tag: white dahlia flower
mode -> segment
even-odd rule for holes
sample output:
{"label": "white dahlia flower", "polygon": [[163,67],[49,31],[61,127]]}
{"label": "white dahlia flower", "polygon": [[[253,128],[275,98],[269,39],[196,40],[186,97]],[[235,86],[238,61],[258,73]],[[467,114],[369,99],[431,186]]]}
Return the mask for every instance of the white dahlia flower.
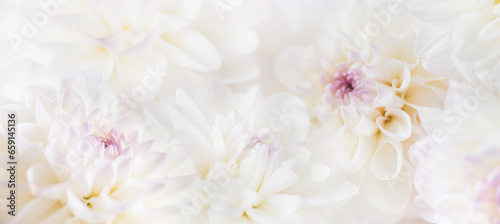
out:
{"label": "white dahlia flower", "polygon": [[[16,192],[17,200],[15,217],[2,213],[0,217],[2,223],[16,223],[20,224],[37,223],[161,223],[178,218],[182,199],[177,194],[192,182],[192,175],[181,167],[186,158],[182,151],[171,152],[167,139],[148,133],[148,125],[132,112],[127,112],[117,107],[117,99],[112,90],[94,74],[74,71],[70,71],[59,74],[51,74],[40,65],[30,61],[20,61],[6,67],[2,64],[0,95],[0,114],[4,118],[11,112],[16,113],[16,128],[15,141],[17,149],[14,160],[18,162],[16,170]],[[2,146],[7,144],[6,118],[2,119],[0,142]],[[2,171],[2,196],[13,188],[7,188],[7,179]],[[12,161],[6,151],[2,151],[1,159],[3,164]],[[2,62],[9,60],[2,57]]]}
{"label": "white dahlia flower", "polygon": [[[343,14],[354,16],[365,10],[368,17],[368,27],[374,27],[380,31],[376,37],[367,39],[365,44],[355,45],[354,40],[364,33],[354,36],[350,36],[351,31],[337,30],[328,30],[310,47],[293,47],[284,51],[277,61],[276,70],[281,83],[304,98],[312,116],[317,143],[312,149],[312,159],[321,161],[342,172],[349,180],[360,188],[360,199],[346,206],[366,206],[367,212],[372,210],[386,213],[401,214],[409,201],[412,187],[411,169],[406,159],[407,150],[412,143],[424,134],[417,112],[422,108],[442,108],[447,86],[446,80],[426,71],[415,56],[414,47],[416,36],[404,10],[387,18],[387,23],[377,24],[377,14],[368,13],[379,10],[390,11],[391,3],[372,6],[353,1]],[[363,215],[350,217],[351,222],[375,222],[371,211]],[[392,223],[397,222],[396,218],[386,222]],[[348,23],[337,27],[350,27]],[[353,23],[360,22],[355,18]],[[342,211],[341,207],[336,211]]]}
{"label": "white dahlia flower", "polygon": [[429,222],[441,224],[461,223],[474,224],[495,224],[500,223],[500,142],[498,138],[500,131],[500,120],[497,115],[500,108],[500,97],[492,86],[473,86],[469,84],[453,81],[450,85],[444,110],[428,109],[420,111],[423,125],[430,135],[422,139],[412,146],[409,152],[410,160],[416,167],[414,178],[414,182],[419,195],[415,200],[424,218]]}
{"label": "white dahlia flower", "polygon": [[425,67],[436,74],[447,77],[464,78],[473,83],[477,84],[478,80],[485,80],[490,77],[489,81],[498,80],[500,52],[500,5],[498,0],[442,0],[438,1],[424,0],[409,0],[409,9],[420,25],[416,48],[417,56],[422,59]]}
{"label": "white dahlia flower", "polygon": [[242,94],[234,93],[218,82],[211,82],[203,85],[197,92],[183,86],[176,91],[175,105],[169,109],[171,121],[165,121],[163,116],[153,116],[149,118],[175,130],[174,145],[187,150],[198,173],[194,186],[184,195],[192,202],[182,210],[187,222],[195,223],[325,223],[315,212],[314,207],[328,203],[345,200],[354,194],[357,188],[346,180],[340,173],[331,171],[323,164],[309,161],[310,151],[301,145],[308,133],[310,127],[308,111],[301,100],[288,94],[277,94],[264,98],[260,95],[258,87],[254,87]]}
{"label": "white dahlia flower", "polygon": [[[137,85],[142,84],[147,87],[147,98],[152,99],[160,90],[162,85],[168,86],[180,77],[196,80],[214,76],[229,82],[237,82],[256,77],[258,71],[250,55],[258,46],[258,37],[250,27],[258,22],[265,13],[263,1],[229,1],[232,5],[222,0],[176,0],[172,1],[156,0],[126,0],[118,2],[111,0],[58,0],[50,1],[25,0],[11,3],[10,11],[18,12],[11,25],[4,25],[10,32],[6,37],[9,44],[5,49],[14,49],[12,55],[29,57],[42,62],[51,69],[77,68],[82,69],[96,69],[102,72],[103,78],[116,90],[123,90],[125,94],[131,95]],[[148,77],[149,70],[158,68],[164,72],[169,67],[168,76],[156,78]],[[234,73],[230,76],[224,75],[234,70],[238,67],[244,66],[246,72]]]}

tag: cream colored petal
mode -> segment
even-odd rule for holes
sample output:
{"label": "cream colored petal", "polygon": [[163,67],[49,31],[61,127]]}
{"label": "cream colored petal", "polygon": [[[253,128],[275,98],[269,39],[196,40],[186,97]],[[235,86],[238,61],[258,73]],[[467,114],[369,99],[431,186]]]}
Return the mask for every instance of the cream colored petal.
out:
{"label": "cream colored petal", "polygon": [[388,137],[394,140],[401,141],[406,139],[411,136],[412,124],[411,119],[407,113],[401,110],[397,109],[393,109],[386,112],[385,116],[381,116],[376,119],[376,122],[380,130]]}
{"label": "cream colored petal", "polygon": [[390,180],[396,178],[400,171],[403,163],[403,150],[401,142],[384,141],[378,144],[374,154],[370,161],[370,168],[374,176],[381,180]]}

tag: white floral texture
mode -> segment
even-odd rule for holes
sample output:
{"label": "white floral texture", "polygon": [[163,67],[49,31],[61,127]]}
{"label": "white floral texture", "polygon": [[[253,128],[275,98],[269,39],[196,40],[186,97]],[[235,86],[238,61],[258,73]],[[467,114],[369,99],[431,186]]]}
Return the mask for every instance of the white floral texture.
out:
{"label": "white floral texture", "polygon": [[[117,2],[110,0],[72,0],[60,5],[57,1],[49,7],[37,1],[28,0],[12,4],[10,9],[17,12],[16,23],[8,28],[20,35],[16,37],[9,36],[9,43],[19,50],[12,55],[26,55],[42,62],[51,69],[77,68],[82,69],[96,69],[102,72],[104,80],[117,90],[124,90],[127,95],[139,83],[143,83],[149,67],[153,69],[160,66],[162,71],[169,67],[169,75],[159,82],[167,87],[181,77],[197,80],[212,76],[223,78],[229,82],[237,82],[255,77],[258,73],[252,58],[248,54],[254,51],[258,44],[258,37],[250,27],[258,22],[261,18],[248,16],[255,10],[262,10],[260,1],[251,2],[247,1],[234,10],[241,13],[233,14],[225,12],[225,19],[221,20],[218,15],[220,10],[216,10],[212,1],[206,0],[177,0],[173,1],[151,0],[128,0]],[[40,20],[36,13],[40,12],[45,13],[44,9],[49,12],[46,24],[42,25],[29,20],[31,16]],[[21,28],[30,24],[34,34],[28,39],[21,35]],[[147,93],[151,100],[160,90],[161,85],[155,84]],[[235,66],[245,66],[247,71],[224,76],[227,72],[232,72]],[[217,73],[206,74],[214,71],[221,71]],[[28,16],[28,22],[23,18]]]}
{"label": "white floral texture", "polygon": [[500,223],[499,200],[500,191],[499,187],[500,149],[498,138],[500,123],[496,112],[500,109],[500,98],[491,86],[475,86],[462,82],[453,81],[450,85],[445,110],[426,109],[421,111],[423,123],[430,136],[422,139],[413,146],[409,153],[410,159],[417,167],[415,173],[415,185],[419,195],[415,200],[426,220],[433,223],[445,224],[452,223],[468,223],[472,224],[487,223]]}
{"label": "white floral texture", "polygon": [[[358,47],[351,43],[355,37],[348,35],[350,31],[336,30],[326,30],[327,35],[321,35],[313,46],[305,47],[291,47],[278,58],[276,70],[281,83],[296,93],[302,95],[306,100],[313,119],[320,144],[313,147],[313,157],[344,173],[354,184],[360,187],[361,203],[386,213],[400,214],[409,201],[412,187],[411,180],[411,169],[406,161],[406,153],[410,145],[424,133],[421,127],[417,111],[421,108],[442,108],[447,85],[445,80],[425,70],[415,56],[414,47],[416,36],[411,26],[403,25],[409,21],[407,14],[394,15],[392,23],[379,27],[381,34]],[[354,6],[346,14],[364,10],[370,5],[352,2]],[[353,215],[350,222],[371,222]],[[347,21],[345,27],[355,26],[359,19],[353,22]],[[385,203],[380,202],[380,195],[385,195]],[[379,8],[388,4],[383,3]],[[396,219],[386,222],[395,222]]]}
{"label": "white floral texture", "polygon": [[465,0],[445,0],[436,2],[428,0],[411,0],[409,3],[410,10],[415,17],[417,22],[421,24],[416,47],[417,56],[422,59],[426,68],[439,75],[447,77],[460,78],[464,78],[472,82],[476,83],[480,80],[486,80],[488,76],[492,80],[498,80],[497,75],[490,76],[499,72],[499,66],[500,52],[498,47],[500,42],[500,32],[498,28],[500,25],[500,3],[496,0],[475,0],[471,1]]}
{"label": "white floral texture", "polygon": [[[180,151],[170,153],[166,139],[147,134],[147,126],[140,117],[116,107],[116,97],[109,87],[94,74],[75,71],[70,71],[59,74],[50,74],[42,65],[29,61],[21,61],[5,67],[7,58],[2,58],[4,63],[1,74],[3,82],[0,91],[1,111],[2,117],[13,111],[17,113],[17,165],[17,213],[11,223],[135,223],[139,222],[162,223],[180,218],[178,204],[183,201],[176,195],[192,182],[193,176],[179,168],[186,159]],[[2,125],[0,141],[6,144],[6,131]],[[5,164],[8,160],[8,154],[3,153],[1,159]],[[8,190],[5,183],[2,187],[2,192]],[[7,218],[2,213],[2,222]],[[17,76],[10,76],[13,72]]]}
{"label": "white floral texture", "polygon": [[[463,223],[500,223],[500,146],[499,91],[500,55],[500,0],[120,0],[0,0],[0,51],[15,59],[15,64],[0,54],[0,148],[8,143],[6,115],[15,111],[17,119],[16,217],[0,212],[0,223],[318,223],[418,223],[425,221],[442,224]],[[0,196],[9,195],[7,171],[0,174]],[[0,164],[9,161],[7,150],[0,150]]]}
{"label": "white floral texture", "polygon": [[[287,94],[278,94],[263,98],[256,86],[242,94],[236,94],[217,82],[208,82],[198,91],[193,91],[186,87],[179,88],[176,93],[175,104],[170,110],[171,121],[158,122],[172,127],[175,131],[175,145],[189,151],[194,166],[198,173],[198,180],[185,196],[191,200],[192,204],[184,208],[183,214],[187,221],[193,223],[288,223],[325,222],[314,212],[313,207],[327,203],[344,200],[356,192],[356,187],[348,182],[341,174],[332,172],[324,164],[308,161],[310,154],[308,149],[301,146],[309,130],[309,118],[307,109],[300,99]],[[156,116],[155,119],[166,119]]]}

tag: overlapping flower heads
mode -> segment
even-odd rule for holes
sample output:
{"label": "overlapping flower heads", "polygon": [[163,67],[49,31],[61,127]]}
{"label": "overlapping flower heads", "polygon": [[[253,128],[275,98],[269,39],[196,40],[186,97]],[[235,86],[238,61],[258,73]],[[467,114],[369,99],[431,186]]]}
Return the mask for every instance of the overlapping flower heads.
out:
{"label": "overlapping flower heads", "polygon": [[500,223],[500,143],[498,139],[500,121],[496,115],[500,105],[498,90],[500,3],[496,0],[337,0],[333,1],[227,0],[1,0],[0,5],[0,27],[5,33],[0,39],[0,163],[14,164],[0,174],[0,192],[8,204],[0,215],[0,223],[284,223],[469,223]]}

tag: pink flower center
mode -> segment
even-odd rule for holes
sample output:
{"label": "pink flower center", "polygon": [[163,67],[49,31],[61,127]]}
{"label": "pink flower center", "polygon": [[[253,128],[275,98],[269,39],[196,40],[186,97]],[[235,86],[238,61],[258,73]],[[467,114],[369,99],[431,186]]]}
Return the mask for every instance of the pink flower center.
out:
{"label": "pink flower center", "polygon": [[107,148],[111,146],[111,145],[116,146],[117,144],[116,140],[114,136],[108,136],[108,137],[100,135],[96,135],[96,139],[97,139],[99,143],[104,143],[104,147]]}
{"label": "pink flower center", "polygon": [[100,134],[100,132],[92,134],[94,139],[97,144],[97,150],[100,152],[98,153],[102,158],[106,158],[111,160],[116,158],[121,155],[125,155],[129,148],[124,146],[125,140],[123,135],[119,135],[115,129],[111,129],[110,131],[104,133],[107,134]]}
{"label": "pink flower center", "polygon": [[335,94],[334,93],[335,98],[342,99],[347,96],[351,96],[349,95],[360,86],[362,77],[361,76],[359,71],[352,69],[354,70],[342,70],[335,73],[333,77],[334,81],[330,84],[332,84],[331,89]]}
{"label": "pink flower center", "polygon": [[369,96],[369,90],[365,84],[365,76],[360,65],[356,64],[350,64],[347,62],[337,64],[338,70],[333,74],[324,74],[322,77],[322,81],[325,85],[325,90],[323,95],[321,99],[323,104],[330,105],[340,105],[344,104],[345,105],[354,102],[356,105],[362,101],[367,101]]}

